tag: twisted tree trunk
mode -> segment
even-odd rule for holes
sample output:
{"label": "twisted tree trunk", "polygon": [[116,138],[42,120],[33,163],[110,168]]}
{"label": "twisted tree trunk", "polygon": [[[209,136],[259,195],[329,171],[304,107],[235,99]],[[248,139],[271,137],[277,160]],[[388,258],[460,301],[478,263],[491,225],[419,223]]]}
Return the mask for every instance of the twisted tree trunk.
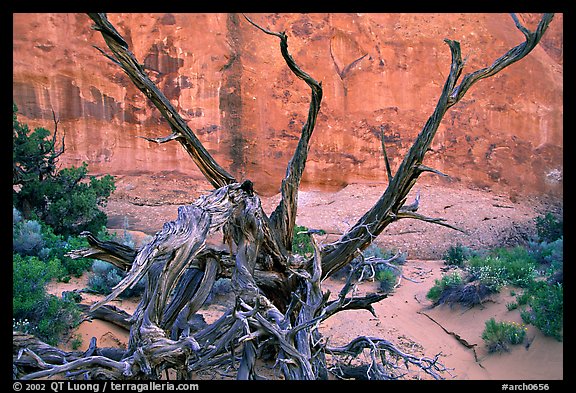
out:
{"label": "twisted tree trunk", "polygon": [[[174,369],[179,378],[191,378],[195,372],[235,364],[237,379],[259,379],[255,366],[258,359],[267,354],[272,356],[285,379],[363,378],[368,379],[398,378],[410,364],[438,380],[447,371],[438,357],[417,357],[403,352],[385,339],[367,336],[358,337],[346,346],[330,347],[318,330],[319,324],[336,313],[352,309],[365,309],[373,313],[372,304],[386,298],[386,294],[372,294],[362,297],[350,295],[360,263],[350,273],[336,300],[329,301],[328,294],[322,291],[321,281],[348,264],[392,222],[405,218],[418,219],[454,228],[443,220],[418,214],[419,199],[407,206],[406,197],[422,172],[439,172],[422,164],[443,116],[450,107],[457,103],[475,82],[493,75],[527,55],[538,43],[552,19],[552,14],[545,14],[534,32],[530,32],[512,15],[515,25],[524,33],[526,40],[495,61],[492,66],[465,75],[458,84],[464,66],[458,41],[445,40],[453,54],[450,71],[435,109],[403,160],[396,174],[392,175],[383,143],[389,182],[380,199],[337,241],[320,249],[315,240],[313,231],[308,232],[314,247],[314,256],[307,260],[291,252],[297,209],[297,195],[322,98],[322,86],[298,66],[288,51],[287,34],[270,31],[245,18],[260,30],[280,39],[280,51],[290,70],[311,88],[308,118],[281,185],[281,201],[270,217],[266,215],[250,181],[239,182],[218,165],[163,94],[149,79],[123,38],[103,14],[89,14],[113,55],[106,56],[121,67],[140,90],[153,102],[170,124],[172,132],[168,137],[148,140],[161,144],[175,139],[183,146],[215,189],[189,205],[179,207],[177,219],[167,223],[148,244],[137,250],[112,242],[103,242],[86,232],[90,248],[71,252],[70,256],[102,259],[129,271],[109,295],[89,308],[93,314],[127,288],[146,276],[147,287],[139,306],[128,321],[124,315],[117,321],[130,323],[129,348],[122,354],[97,348],[94,341],[89,351],[66,353],[39,342],[33,337],[15,332],[13,346],[14,377],[32,379],[58,375],[73,378],[81,374],[90,378],[140,379],[159,378],[163,370]],[[222,277],[230,277],[236,301],[217,321],[198,331],[191,329],[192,318],[204,303],[215,281]],[[355,367],[343,362],[344,358],[357,357],[366,350],[371,360],[369,364]],[[221,233],[229,251],[209,247],[206,241],[214,233]]]}

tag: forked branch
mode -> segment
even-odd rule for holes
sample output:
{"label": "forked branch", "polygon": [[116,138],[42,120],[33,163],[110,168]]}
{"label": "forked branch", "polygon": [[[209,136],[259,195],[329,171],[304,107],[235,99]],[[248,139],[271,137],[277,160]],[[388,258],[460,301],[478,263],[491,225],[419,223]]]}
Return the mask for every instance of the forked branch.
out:
{"label": "forked branch", "polygon": [[109,21],[105,13],[89,13],[90,18],[95,22],[93,29],[100,31],[105,41],[113,55],[109,55],[100,49],[96,48],[108,58],[121,67],[138,89],[142,91],[155,105],[169,123],[172,129],[172,133],[169,137],[149,140],[159,143],[174,139],[181,143],[207,180],[211,183],[215,189],[236,182],[235,178],[219,165],[204,147],[170,102],[150,79],[129,48],[125,40]]}
{"label": "forked branch", "polygon": [[[344,234],[333,246],[327,247],[323,250],[323,272],[333,272],[344,266],[352,260],[355,250],[365,248],[392,222],[397,218],[400,210],[404,204],[408,194],[422,172],[434,170],[422,165],[425,155],[429,148],[446,111],[461,99],[471,86],[480,80],[494,75],[508,66],[521,59],[531,52],[541,39],[553,17],[553,14],[544,14],[535,31],[531,32],[520,24],[515,15],[512,16],[517,26],[522,32],[526,38],[525,42],[508,51],[489,67],[467,74],[459,85],[457,85],[464,66],[459,42],[451,40],[445,40],[451,50],[452,58],[449,74],[445,83],[436,107],[419,134],[383,194],[373,207],[364,214],[353,227]],[[437,223],[446,224],[437,220],[425,219]],[[424,217],[413,217],[412,218],[424,219]]]}

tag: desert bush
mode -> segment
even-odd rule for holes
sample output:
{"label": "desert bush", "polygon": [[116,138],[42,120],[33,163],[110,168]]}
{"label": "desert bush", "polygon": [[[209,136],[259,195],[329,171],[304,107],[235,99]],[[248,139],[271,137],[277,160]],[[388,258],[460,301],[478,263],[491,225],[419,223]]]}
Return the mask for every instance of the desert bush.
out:
{"label": "desert bush", "polygon": [[[91,261],[91,267],[88,280],[88,288],[96,293],[108,295],[112,290],[128,273],[108,262],[97,260]],[[112,240],[127,246],[134,248],[135,242],[129,232],[125,231],[121,237],[116,233],[107,233],[101,238],[107,240]],[[126,298],[143,295],[145,287],[145,276],[134,287],[125,289],[119,296]]]}
{"label": "desert bush", "polygon": [[485,322],[485,328],[481,336],[487,347],[489,352],[495,352],[508,351],[509,349],[508,345],[516,345],[521,343],[524,341],[526,333],[526,328],[514,322],[497,322],[493,317]]}
{"label": "desert bush", "polygon": [[441,279],[436,279],[434,286],[431,287],[426,296],[426,297],[436,303],[440,298],[445,290],[456,287],[459,287],[463,285],[464,281],[461,275],[457,272],[453,272],[449,274],[443,275]]}
{"label": "desert bush", "polygon": [[562,341],[563,318],[563,286],[560,282],[550,286],[546,281],[535,281],[530,287],[528,291],[528,298],[527,303],[530,308],[521,312],[521,315],[524,322],[536,326],[544,335],[553,337],[559,341]]}
{"label": "desert bush", "polygon": [[45,285],[52,279],[62,274],[62,268],[60,263],[56,258],[45,262],[34,256],[22,256],[19,254],[13,254],[13,308],[15,315],[22,314],[20,319],[24,319],[30,314],[34,314],[38,305],[42,300],[45,294]]}
{"label": "desert bush", "polygon": [[69,236],[67,240],[60,243],[60,248],[56,249],[55,253],[60,256],[63,268],[65,269],[68,275],[79,277],[85,272],[89,270],[94,260],[87,258],[81,258],[73,259],[64,255],[70,251],[88,247],[88,243],[86,239],[74,236]]}
{"label": "desert bush", "polygon": [[445,253],[443,257],[446,265],[455,266],[459,267],[463,266],[465,261],[466,261],[470,258],[475,255],[474,251],[469,248],[464,246],[460,242],[455,246],[450,246]]}
{"label": "desert bush", "polygon": [[386,293],[390,293],[394,288],[397,282],[400,271],[392,267],[382,264],[378,264],[376,268],[375,274],[374,278],[379,282],[379,290]]}
{"label": "desert bush", "polygon": [[223,304],[232,304],[234,300],[234,295],[230,278],[222,277],[215,281],[209,294],[205,302],[207,304],[212,304],[216,303]]}
{"label": "desert bush", "polygon": [[60,272],[60,275],[54,278],[63,281],[68,277],[73,275],[79,277],[90,268],[93,260],[86,258],[73,259],[66,256],[66,253],[72,250],[83,248],[88,246],[88,242],[83,238],[75,236],[69,236],[57,235],[49,225],[37,220],[30,220],[24,219],[19,211],[13,207],[13,252],[25,256],[34,256],[43,261],[54,260],[58,260],[63,268]]}
{"label": "desert bush", "polygon": [[505,277],[506,274],[504,269],[491,261],[490,257],[489,259],[484,259],[484,261],[489,263],[484,265],[481,264],[473,266],[468,269],[471,275],[471,281],[477,281],[488,287],[491,291],[498,292],[501,288],[501,287],[507,284]]}
{"label": "desert bush", "polygon": [[528,291],[524,291],[523,293],[517,295],[516,297],[516,301],[519,306],[523,306],[527,304],[530,297],[530,295]]}
{"label": "desert bush", "polygon": [[[106,295],[112,292],[112,289],[128,274],[121,269],[107,262],[99,260],[94,260],[92,265],[87,284],[89,289],[96,293]],[[125,289],[119,296],[120,297],[128,298],[142,295],[145,288],[145,277],[143,277],[134,287]]]}
{"label": "desert bush", "polygon": [[77,234],[85,230],[96,233],[106,224],[107,216],[99,208],[105,206],[110,195],[115,190],[114,179],[110,174],[99,178],[88,176],[88,167],[85,162],[79,167],[71,167],[58,170],[57,165],[58,158],[63,152],[64,140],[59,151],[56,147],[56,135],[44,128],[37,128],[31,131],[27,125],[19,122],[17,118],[17,106],[13,103],[13,185],[18,187],[13,188],[13,206],[17,207],[27,219],[39,219],[52,227],[55,233],[67,236]]}
{"label": "desert bush", "polygon": [[[380,247],[373,243],[371,243],[363,252],[365,259],[375,258],[376,259],[384,259],[384,260],[392,258],[396,254],[396,250],[385,249]],[[402,254],[402,256],[393,261],[396,264],[405,264],[406,254]]]}
{"label": "desert bush", "polygon": [[563,220],[559,217],[557,217],[548,211],[546,214],[538,216],[535,219],[537,235],[539,240],[547,242],[552,242],[558,239],[563,236]]}
{"label": "desert bush", "polygon": [[518,246],[513,248],[499,248],[492,251],[487,256],[474,256],[468,260],[466,268],[471,276],[471,280],[478,280],[494,291],[499,291],[502,286],[507,285],[512,285],[521,287],[525,287],[529,285],[537,275],[535,260],[529,252],[523,247]]}
{"label": "desert bush", "polygon": [[75,334],[71,339],[71,346],[73,350],[78,350],[81,346],[83,342],[82,335],[80,334]]}
{"label": "desert bush", "polygon": [[232,289],[231,278],[222,277],[215,281],[215,282],[212,288],[211,293],[216,296],[225,296],[231,293]]}
{"label": "desert bush", "polygon": [[548,277],[549,282],[554,283],[563,281],[563,236],[551,242],[541,241],[543,242],[530,242],[528,245],[528,250],[535,260],[539,267],[544,271],[544,275]]}
{"label": "desert bush", "polygon": [[76,303],[53,295],[47,295],[42,305],[37,324],[33,332],[37,337],[52,345],[56,345],[62,336],[70,332],[73,327],[77,326],[81,319],[81,313]]}
{"label": "desert bush", "polygon": [[[45,247],[45,243],[42,232],[42,228],[39,222],[34,220],[21,220],[14,220],[13,227],[13,251],[21,255],[30,256],[38,256],[42,259],[48,258],[49,250]],[[18,212],[15,208],[12,212]]]}
{"label": "desert bush", "polygon": [[472,307],[482,303],[486,297],[495,292],[483,283],[476,281],[466,283],[462,283],[458,285],[451,285],[444,288],[435,302],[434,305],[445,304],[452,306],[455,304],[459,304],[465,307]]}
{"label": "desert bush", "polygon": [[13,328],[25,328],[27,332],[35,335],[42,340],[52,345],[56,344],[60,336],[65,333],[79,321],[80,313],[75,303],[46,293],[45,286],[48,281],[61,275],[63,269],[58,259],[51,259],[47,261],[43,261],[34,256],[23,256],[16,253],[13,257]]}
{"label": "desert bush", "polygon": [[308,230],[308,227],[296,225],[294,228],[294,231],[292,245],[292,252],[303,256],[308,257],[312,256],[314,251],[309,235],[304,233],[300,233]]}

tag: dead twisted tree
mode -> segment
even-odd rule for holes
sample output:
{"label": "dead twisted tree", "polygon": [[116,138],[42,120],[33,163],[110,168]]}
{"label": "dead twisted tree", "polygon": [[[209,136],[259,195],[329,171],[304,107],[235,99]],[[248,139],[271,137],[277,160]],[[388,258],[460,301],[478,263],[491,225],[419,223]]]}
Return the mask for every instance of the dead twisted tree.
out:
{"label": "dead twisted tree", "polygon": [[[374,313],[372,304],[386,298],[386,294],[371,294],[361,297],[353,295],[355,270],[351,271],[336,299],[329,301],[329,293],[322,291],[322,281],[354,259],[392,222],[407,218],[422,220],[456,229],[442,219],[427,217],[417,213],[419,198],[411,205],[406,204],[407,196],[421,174],[427,172],[441,173],[422,164],[444,114],[461,99],[473,84],[498,72],[529,54],[541,39],[553,17],[545,13],[534,32],[528,30],[512,15],[516,27],[525,35],[525,41],[504,54],[490,66],[461,76],[465,64],[458,41],[446,40],[452,55],[450,70],[435,109],[412,145],[395,174],[391,173],[384,144],[382,140],[389,183],[379,200],[345,233],[334,243],[319,248],[310,230],[315,255],[308,260],[291,252],[297,209],[297,195],[322,99],[322,85],[298,66],[288,51],[288,35],[264,29],[246,17],[259,30],[280,39],[280,51],[290,70],[310,87],[311,97],[307,120],[281,186],[281,202],[268,218],[249,180],[239,181],[218,165],[168,100],[149,78],[121,35],[103,14],[89,14],[112,54],[102,53],[123,69],[133,82],[154,104],[170,124],[171,133],[164,138],[146,139],[158,143],[179,141],[215,189],[191,204],[179,207],[177,219],[166,223],[150,242],[138,250],[110,241],[102,241],[86,232],[90,248],[71,252],[73,257],[88,257],[107,261],[128,271],[127,275],[106,298],[91,307],[91,311],[115,312],[104,305],[143,277],[147,280],[146,292],[133,316],[116,315],[117,322],[130,325],[129,347],[125,351],[97,347],[94,339],[87,352],[65,352],[41,342],[31,335],[13,332],[13,374],[16,379],[36,379],[45,377],[135,379],[160,378],[164,370],[174,370],[178,378],[189,379],[203,370],[227,367],[234,369],[238,379],[261,379],[256,370],[257,359],[270,356],[285,379],[324,379],[328,378],[389,379],[403,377],[410,365],[437,379],[441,379],[446,369],[439,360],[440,353],[433,357],[420,357],[405,353],[390,342],[381,338],[361,336],[344,346],[334,347],[319,333],[319,324],[336,313],[352,309],[364,309]],[[217,321],[196,332],[191,326],[191,319],[204,303],[215,281],[222,277],[230,278],[237,301]],[[206,239],[220,233],[229,251],[210,247]],[[371,360],[359,366],[349,362],[366,352]]]}

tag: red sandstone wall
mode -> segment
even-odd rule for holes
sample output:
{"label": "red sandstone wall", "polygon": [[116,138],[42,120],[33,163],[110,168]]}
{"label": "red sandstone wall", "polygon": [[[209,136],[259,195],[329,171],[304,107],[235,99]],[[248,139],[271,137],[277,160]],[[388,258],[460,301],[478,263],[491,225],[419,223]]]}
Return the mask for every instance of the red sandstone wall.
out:
{"label": "red sandstone wall", "polygon": [[[351,182],[386,181],[379,137],[380,129],[385,130],[388,153],[394,169],[433,110],[450,66],[450,52],[443,38],[460,40],[464,56],[469,56],[465,73],[487,65],[524,39],[508,14],[251,14],[252,18],[263,26],[288,33],[290,51],[300,66],[323,84],[324,97],[303,181],[317,185],[341,186]],[[276,193],[307,114],[309,95],[307,86],[291,74],[280,55],[277,38],[264,35],[237,14],[133,14],[109,14],[110,19],[161,88],[218,161],[238,178],[251,178],[261,193]],[[99,33],[90,29],[91,21],[85,14],[14,14],[13,98],[19,109],[21,122],[52,129],[52,108],[60,119],[59,129],[66,131],[66,152],[62,159],[64,165],[77,165],[86,160],[92,173],[147,174],[166,171],[198,177],[199,172],[177,142],[155,145],[136,136],[160,137],[170,133],[167,124],[117,66],[101,55],[92,45],[107,49]],[[497,189],[513,194],[561,196],[563,180],[563,14],[556,15],[542,43],[529,56],[499,74],[475,85],[464,99],[446,114],[425,164],[440,170],[464,186]],[[521,13],[520,18],[533,30],[539,16]]]}

